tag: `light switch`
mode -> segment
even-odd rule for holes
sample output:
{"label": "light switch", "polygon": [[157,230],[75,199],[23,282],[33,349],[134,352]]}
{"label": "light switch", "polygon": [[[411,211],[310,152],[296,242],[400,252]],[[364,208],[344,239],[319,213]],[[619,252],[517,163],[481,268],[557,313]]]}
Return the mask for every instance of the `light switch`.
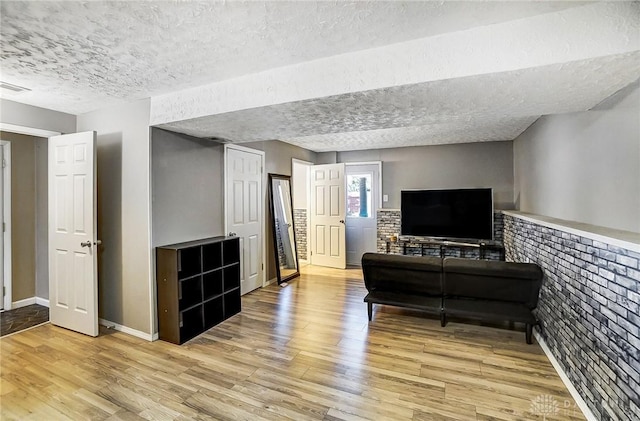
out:
{"label": "light switch", "polygon": [[386,195],[383,195],[383,202],[388,202],[388,195],[384,194]]}

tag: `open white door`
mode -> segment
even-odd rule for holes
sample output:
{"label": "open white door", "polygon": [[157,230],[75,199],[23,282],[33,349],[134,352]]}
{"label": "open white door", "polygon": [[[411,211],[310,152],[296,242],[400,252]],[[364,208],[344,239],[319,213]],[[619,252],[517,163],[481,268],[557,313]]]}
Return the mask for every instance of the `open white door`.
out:
{"label": "open white door", "polygon": [[264,152],[231,145],[225,145],[225,220],[226,232],[230,235],[235,235],[240,238],[241,258],[241,294],[245,294],[255,289],[263,286],[264,273],[263,266],[263,223],[264,217],[263,206],[264,200],[263,192],[263,164]]}
{"label": "open white door", "polygon": [[96,152],[96,132],[85,132],[51,137],[48,145],[49,243],[49,278],[50,320],[52,324],[92,336],[98,336],[97,248],[97,241],[96,176],[95,156]]}
{"label": "open white door", "polygon": [[310,203],[311,247],[311,264],[344,269],[346,265],[345,218],[346,213],[345,200],[345,194],[344,163],[336,164],[317,165],[310,168],[311,197]]}

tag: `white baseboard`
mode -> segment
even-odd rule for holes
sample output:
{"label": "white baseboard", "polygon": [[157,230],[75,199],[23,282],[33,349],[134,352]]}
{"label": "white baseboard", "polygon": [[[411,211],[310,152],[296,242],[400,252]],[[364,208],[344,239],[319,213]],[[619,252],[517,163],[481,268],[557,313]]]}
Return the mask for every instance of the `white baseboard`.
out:
{"label": "white baseboard", "polygon": [[35,297],[35,303],[42,306],[49,307],[49,299],[45,299],[40,297]]}
{"label": "white baseboard", "polygon": [[16,301],[11,303],[11,309],[15,309],[23,307],[30,305],[36,304],[36,297],[31,297],[25,299]]}
{"label": "white baseboard", "polygon": [[148,341],[153,341],[158,339],[158,333],[150,334],[137,330],[115,323],[101,318],[99,320],[99,324],[113,329],[117,331],[131,335]]}
{"label": "white baseboard", "polygon": [[533,335],[550,361],[571,395],[582,412],[588,421],[598,421],[594,414],[593,414],[584,400],[572,383],[542,337],[535,329]]}
{"label": "white baseboard", "polygon": [[47,299],[42,298],[38,297],[32,297],[16,301],[11,303],[11,309],[15,309],[28,306],[29,305],[37,304],[42,306],[49,307],[49,300]]}

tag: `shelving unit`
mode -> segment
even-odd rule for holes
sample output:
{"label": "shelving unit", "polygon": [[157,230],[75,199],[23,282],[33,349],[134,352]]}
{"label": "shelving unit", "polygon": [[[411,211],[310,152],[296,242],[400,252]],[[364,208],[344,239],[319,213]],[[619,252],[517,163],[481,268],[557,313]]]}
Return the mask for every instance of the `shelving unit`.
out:
{"label": "shelving unit", "polygon": [[[445,258],[447,249],[456,248],[460,250],[471,249],[477,249],[479,252],[479,259],[485,259],[487,250],[492,251],[498,251],[500,260],[504,260],[504,248],[502,244],[494,241],[461,242],[455,241],[438,240],[425,238],[399,238],[394,242],[402,245],[402,254],[406,256],[408,247],[420,247],[420,252],[422,256],[426,255],[426,250],[430,248],[435,248],[439,250],[439,254],[441,258]],[[392,240],[386,238],[386,253],[390,253]]]}
{"label": "shelving unit", "polygon": [[240,253],[238,237],[214,237],[206,239],[169,245],[156,248],[156,273],[158,306],[159,338],[172,343],[181,344],[241,311],[240,288]]}

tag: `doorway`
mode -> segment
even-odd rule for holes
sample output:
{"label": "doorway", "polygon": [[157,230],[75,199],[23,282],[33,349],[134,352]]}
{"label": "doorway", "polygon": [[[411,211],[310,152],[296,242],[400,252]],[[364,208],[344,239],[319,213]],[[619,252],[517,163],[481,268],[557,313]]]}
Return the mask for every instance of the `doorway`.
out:
{"label": "doorway", "polygon": [[377,248],[377,210],[382,206],[381,187],[381,180],[382,168],[381,162],[365,162],[361,163],[347,163],[345,171],[346,197],[346,252],[347,266],[360,266],[362,255],[367,252],[375,252]]}
{"label": "doorway", "polygon": [[309,264],[309,219],[309,190],[310,186],[309,181],[310,168],[314,165],[312,162],[305,161],[293,158],[292,161],[292,178],[293,200],[293,212],[295,232],[296,244],[299,264],[302,266]]}

